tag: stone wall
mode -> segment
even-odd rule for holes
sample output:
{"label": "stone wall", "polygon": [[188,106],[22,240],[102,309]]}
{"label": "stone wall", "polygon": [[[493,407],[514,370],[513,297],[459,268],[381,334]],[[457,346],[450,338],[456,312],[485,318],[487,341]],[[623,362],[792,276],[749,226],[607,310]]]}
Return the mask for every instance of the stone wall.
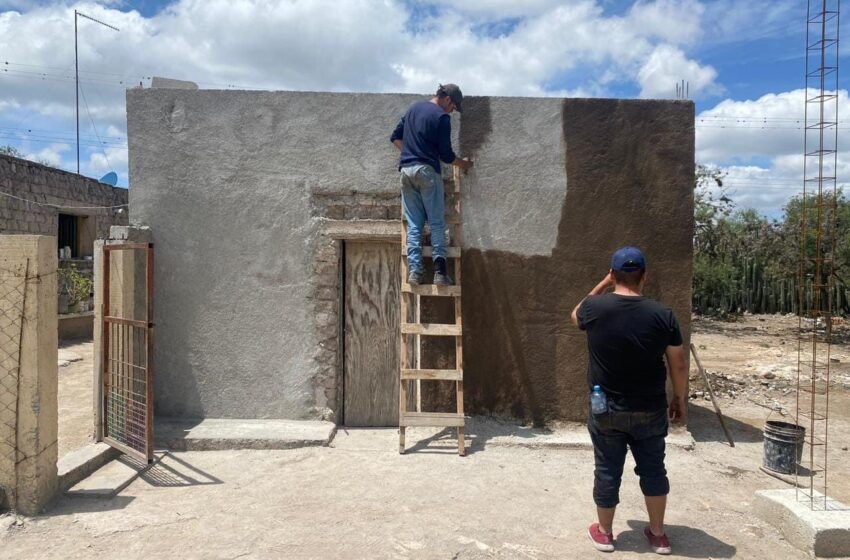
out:
{"label": "stone wall", "polygon": [[[193,417],[296,418],[336,417],[340,397],[339,286],[341,240],[363,237],[399,240],[397,152],[388,137],[406,107],[421,96],[389,94],[147,90],[128,90],[127,97],[133,223],[150,227],[156,244],[157,404],[160,415]],[[463,115],[452,115],[455,150],[477,162],[463,185],[463,313],[467,411],[519,417],[540,424],[557,419],[581,419],[586,412],[585,345],[583,334],[569,324],[569,311],[605,273],[612,250],[630,243],[644,248],[650,266],[648,293],[673,306],[687,335],[689,329],[693,218],[694,110],[692,102],[469,97]]]}
{"label": "stone wall", "polygon": [[[126,207],[121,213],[103,209],[74,209],[83,206],[95,206],[102,207],[126,204],[128,200],[128,190],[107,185],[86,177],[10,156],[0,155],[0,193],[0,223],[0,233],[49,235],[56,237],[58,229],[58,214],[63,213],[86,216],[93,222],[87,233],[94,239],[107,237],[111,225],[127,225],[128,219]],[[16,199],[3,195],[13,195]]]}

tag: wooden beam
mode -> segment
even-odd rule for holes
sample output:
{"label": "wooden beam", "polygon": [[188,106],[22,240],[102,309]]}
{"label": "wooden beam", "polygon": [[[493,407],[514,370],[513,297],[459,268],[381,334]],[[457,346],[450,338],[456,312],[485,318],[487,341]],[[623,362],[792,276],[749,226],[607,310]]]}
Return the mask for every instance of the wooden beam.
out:
{"label": "wooden beam", "polygon": [[[461,257],[461,247],[452,246],[446,248],[446,256],[449,258],[457,258]],[[431,246],[423,246],[422,249],[422,257],[431,257],[433,253]],[[407,256],[407,251],[406,242],[401,245],[403,255]]]}
{"label": "wooden beam", "polygon": [[425,412],[417,413],[409,412],[400,418],[401,426],[446,427],[463,427],[465,423],[465,419],[463,415],[459,415],[455,413],[443,413]]}
{"label": "wooden beam", "polygon": [[458,381],[463,379],[463,374],[462,370],[454,369],[403,369],[401,373],[401,379],[432,380],[441,380]]}
{"label": "wooden beam", "polygon": [[411,285],[403,281],[402,286],[402,292],[416,294],[422,296],[435,296],[458,297],[461,295],[461,286],[445,286],[430,284]]}

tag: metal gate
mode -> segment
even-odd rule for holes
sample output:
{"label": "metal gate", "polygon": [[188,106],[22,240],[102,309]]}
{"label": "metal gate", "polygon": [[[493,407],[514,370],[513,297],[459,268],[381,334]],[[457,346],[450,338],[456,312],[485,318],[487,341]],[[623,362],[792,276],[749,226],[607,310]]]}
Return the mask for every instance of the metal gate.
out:
{"label": "metal gate", "polygon": [[103,246],[102,321],[101,339],[103,398],[103,441],[123,452],[149,462],[153,459],[153,313],[153,278],[154,264],[153,243],[126,243]]}

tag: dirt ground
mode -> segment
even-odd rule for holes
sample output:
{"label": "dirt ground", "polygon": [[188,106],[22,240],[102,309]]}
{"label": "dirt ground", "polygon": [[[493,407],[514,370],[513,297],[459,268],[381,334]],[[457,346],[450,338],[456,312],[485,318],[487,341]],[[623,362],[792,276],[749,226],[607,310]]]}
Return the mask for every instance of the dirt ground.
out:
{"label": "dirt ground", "polygon": [[58,393],[59,422],[58,455],[60,457],[91,442],[93,435],[93,369],[93,342],[89,340],[79,340],[69,341],[61,340],[59,346]]}
{"label": "dirt ground", "polygon": [[[418,445],[410,438],[411,451],[402,457],[396,453],[396,430],[340,430],[331,447],[276,451],[173,452],[112,500],[61,499],[46,515],[35,518],[0,517],[0,558],[141,558],[155,555],[170,558],[259,558],[538,559],[602,557],[592,549],[584,531],[595,513],[591,498],[593,464],[590,450],[496,448],[473,434],[467,458],[454,454],[454,440],[440,434]],[[721,389],[720,402],[737,445],[730,449],[696,379],[692,382],[691,431],[697,443],[695,450],[668,449],[668,469],[672,486],[667,521],[675,558],[808,559],[807,555],[791,547],[776,530],[753,516],[753,491],[787,486],[759,471],[762,452],[761,428],[766,418],[781,416],[781,409],[794,411],[793,395],[783,383],[793,344],[786,318],[747,317],[738,324],[696,320],[693,337],[703,363]],[[850,392],[839,383],[831,396],[830,495],[850,503]],[[615,529],[619,558],[646,558],[648,551],[642,537],[645,515],[637,482],[628,464]],[[833,346],[837,375],[846,375],[850,345]],[[756,405],[749,398],[776,410]]]}

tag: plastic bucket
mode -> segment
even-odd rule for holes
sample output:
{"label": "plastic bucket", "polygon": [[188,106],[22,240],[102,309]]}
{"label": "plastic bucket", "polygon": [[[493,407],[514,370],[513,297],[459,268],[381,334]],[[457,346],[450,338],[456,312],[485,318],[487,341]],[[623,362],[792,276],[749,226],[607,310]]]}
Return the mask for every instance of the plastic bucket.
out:
{"label": "plastic bucket", "polygon": [[794,424],[778,421],[767,421],[764,430],[764,445],[763,466],[775,472],[786,474],[793,474],[802,457],[803,446],[805,435],[805,428]]}

